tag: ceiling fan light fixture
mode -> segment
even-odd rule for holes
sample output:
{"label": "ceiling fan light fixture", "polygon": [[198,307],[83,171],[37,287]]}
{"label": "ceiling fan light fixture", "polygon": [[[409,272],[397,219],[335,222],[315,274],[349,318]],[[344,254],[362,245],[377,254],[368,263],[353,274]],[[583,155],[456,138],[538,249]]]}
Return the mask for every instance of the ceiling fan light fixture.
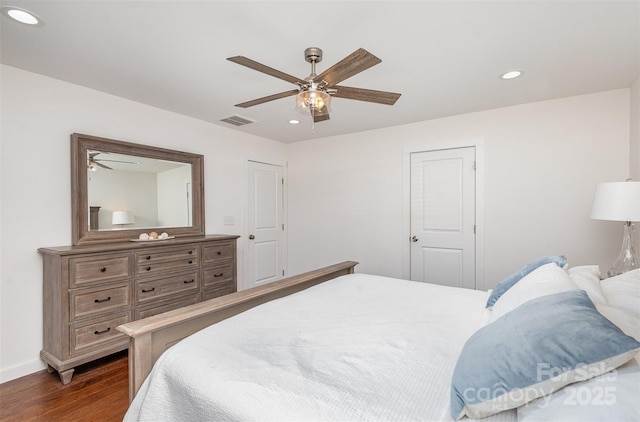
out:
{"label": "ceiling fan light fixture", "polygon": [[306,90],[303,90],[296,95],[296,110],[302,114],[315,114],[317,113],[326,114],[331,112],[331,96],[325,92],[312,87]]}

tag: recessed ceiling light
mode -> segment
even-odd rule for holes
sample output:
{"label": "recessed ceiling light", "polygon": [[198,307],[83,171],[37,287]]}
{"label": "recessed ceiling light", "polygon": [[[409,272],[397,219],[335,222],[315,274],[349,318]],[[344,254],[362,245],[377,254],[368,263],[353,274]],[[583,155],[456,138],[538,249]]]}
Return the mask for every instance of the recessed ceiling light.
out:
{"label": "recessed ceiling light", "polygon": [[504,73],[501,77],[501,78],[506,80],[511,79],[517,78],[517,77],[521,76],[523,72],[518,70],[513,70],[515,71],[511,71]]}
{"label": "recessed ceiling light", "polygon": [[45,22],[33,13],[26,10],[15,7],[9,6],[4,7],[0,8],[1,13],[10,18],[18,22],[31,26],[43,26]]}
{"label": "recessed ceiling light", "polygon": [[289,121],[290,124],[295,125],[300,123],[300,121],[295,119],[293,119]]}

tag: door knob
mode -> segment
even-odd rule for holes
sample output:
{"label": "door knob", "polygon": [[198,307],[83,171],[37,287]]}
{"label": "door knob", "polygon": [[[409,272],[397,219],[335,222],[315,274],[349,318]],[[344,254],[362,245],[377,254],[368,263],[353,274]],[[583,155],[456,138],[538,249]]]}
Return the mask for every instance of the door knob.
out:
{"label": "door knob", "polygon": [[256,239],[255,238],[255,236],[253,235],[249,235],[249,239],[252,240]]}
{"label": "door knob", "polygon": [[416,242],[418,241],[418,237],[416,236],[412,236],[411,240],[412,242]]}

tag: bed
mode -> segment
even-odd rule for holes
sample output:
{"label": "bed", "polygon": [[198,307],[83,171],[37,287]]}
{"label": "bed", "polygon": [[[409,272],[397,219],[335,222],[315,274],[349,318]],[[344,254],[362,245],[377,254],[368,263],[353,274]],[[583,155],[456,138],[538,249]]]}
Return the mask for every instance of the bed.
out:
{"label": "bed", "polygon": [[[130,393],[133,400],[124,420],[332,420],[397,420],[446,421],[464,418],[492,421],[539,420],[637,420],[640,414],[637,398],[640,394],[639,335],[640,272],[600,283],[598,266],[568,267],[563,257],[543,257],[528,263],[488,292],[440,286],[353,272],[355,262],[346,262],[172,312],[118,327],[130,336]],[[533,375],[522,369],[523,362],[535,362]]]}

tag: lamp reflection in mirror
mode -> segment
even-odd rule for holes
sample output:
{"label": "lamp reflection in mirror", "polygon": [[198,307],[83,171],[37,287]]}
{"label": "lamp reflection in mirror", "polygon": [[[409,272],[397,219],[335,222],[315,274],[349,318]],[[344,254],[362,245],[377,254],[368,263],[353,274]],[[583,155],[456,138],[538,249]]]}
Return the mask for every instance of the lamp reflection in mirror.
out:
{"label": "lamp reflection in mirror", "polygon": [[123,225],[133,224],[135,222],[133,214],[131,211],[126,210],[124,211],[113,211],[112,218],[112,225],[121,227]]}
{"label": "lamp reflection in mirror", "polygon": [[624,222],[624,227],[623,240],[621,250],[613,266],[606,274],[610,277],[638,268],[638,259],[634,250],[633,237],[633,231],[634,227],[632,223],[640,221],[640,182],[632,181],[629,179],[625,182],[598,183],[595,194],[591,214],[592,219]]}

